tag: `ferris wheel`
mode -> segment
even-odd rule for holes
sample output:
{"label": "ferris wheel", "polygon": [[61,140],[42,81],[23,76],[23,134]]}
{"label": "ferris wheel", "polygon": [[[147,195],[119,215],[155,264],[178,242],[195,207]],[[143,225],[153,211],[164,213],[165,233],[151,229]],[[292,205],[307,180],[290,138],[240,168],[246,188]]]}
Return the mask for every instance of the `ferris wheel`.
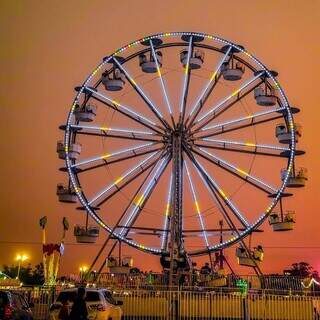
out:
{"label": "ferris wheel", "polygon": [[[152,35],[133,42],[106,56],[79,87],[65,125],[60,127],[65,131],[64,140],[57,143],[57,151],[60,158],[65,160],[65,167],[60,170],[68,173],[68,183],[57,185],[57,194],[61,202],[80,203],[79,209],[87,213],[86,226],[75,226],[77,241],[91,243],[96,240],[101,228],[120,241],[144,252],[161,256],[163,266],[169,268],[186,267],[189,257],[209,254],[237,244],[236,255],[240,264],[257,267],[264,257],[261,244],[252,249],[244,240],[259,228],[267,218],[274,232],[293,230],[295,220],[293,211],[284,212],[283,201],[293,195],[285,189],[303,187],[307,179],[307,169],[295,167],[295,157],[305,153],[295,147],[301,135],[301,127],[294,122],[293,115],[300,110],[290,105],[286,96],[277,79],[277,72],[270,70],[242,46],[209,34],[190,32],[172,32]],[[95,225],[89,225],[88,217],[95,221]]]}

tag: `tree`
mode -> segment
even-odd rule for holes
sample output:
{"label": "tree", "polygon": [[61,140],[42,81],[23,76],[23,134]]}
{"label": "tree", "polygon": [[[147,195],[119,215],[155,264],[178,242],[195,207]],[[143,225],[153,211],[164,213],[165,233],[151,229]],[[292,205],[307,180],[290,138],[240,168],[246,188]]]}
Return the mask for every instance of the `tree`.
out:
{"label": "tree", "polygon": [[290,270],[292,276],[308,277],[312,277],[318,279],[319,279],[319,275],[317,271],[313,269],[313,268],[309,263],[305,262],[300,262],[296,263],[293,263]]}
{"label": "tree", "polygon": [[[42,263],[36,265],[33,270],[30,264],[26,267],[22,266],[21,265],[19,278],[24,285],[43,285],[44,281],[43,263],[42,265]],[[17,276],[18,270],[18,266],[11,265],[13,266],[4,265],[3,268],[3,273],[12,278],[16,278]]]}

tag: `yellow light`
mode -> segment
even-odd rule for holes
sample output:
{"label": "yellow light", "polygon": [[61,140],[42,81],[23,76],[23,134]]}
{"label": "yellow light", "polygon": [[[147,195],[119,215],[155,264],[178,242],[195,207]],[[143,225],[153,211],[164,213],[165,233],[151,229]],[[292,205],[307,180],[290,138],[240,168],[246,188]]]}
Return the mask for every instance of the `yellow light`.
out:
{"label": "yellow light", "polygon": [[131,83],[135,86],[137,85],[134,79],[130,79]]}
{"label": "yellow light", "polygon": [[254,118],[253,117],[253,115],[250,114],[245,117],[248,119]]}
{"label": "yellow light", "polygon": [[256,146],[255,143],[249,142],[245,142],[246,147],[247,146],[254,147]]}
{"label": "yellow light", "polygon": [[142,195],[134,202],[136,206],[139,206],[143,203],[144,199],[144,195]]}
{"label": "yellow light", "polygon": [[249,174],[243,170],[239,168],[235,169],[241,174],[245,176],[246,176]]}
{"label": "yellow light", "polygon": [[210,82],[214,80],[216,76],[216,74],[218,73],[214,72],[211,77],[210,80]]}
{"label": "yellow light", "polygon": [[165,215],[168,216],[169,216],[170,207],[170,203],[168,202],[166,206],[166,208]]}
{"label": "yellow light", "polygon": [[123,177],[119,177],[115,182],[114,184],[116,184],[120,183],[123,179]]}
{"label": "yellow light", "polygon": [[189,65],[188,63],[185,67],[185,74],[188,74],[189,69]]}
{"label": "yellow light", "polygon": [[110,154],[106,154],[101,157],[104,159],[105,159],[111,156]]}
{"label": "yellow light", "polygon": [[80,265],[79,271],[82,272],[86,272],[88,269],[89,268],[85,265],[81,266]]}
{"label": "yellow light", "polygon": [[240,89],[238,89],[232,93],[232,97],[236,95],[240,92]]}
{"label": "yellow light", "polygon": [[17,254],[16,259],[18,261],[22,261],[22,262],[27,260],[28,258],[28,256],[24,254],[20,255],[22,254]]}
{"label": "yellow light", "polygon": [[161,77],[161,71],[159,67],[157,67],[157,72],[159,77]]}
{"label": "yellow light", "polygon": [[115,100],[112,100],[112,104],[117,107],[120,106],[120,103]]}
{"label": "yellow light", "polygon": [[106,127],[100,127],[101,132],[102,131],[107,131],[111,129],[107,127]]}
{"label": "yellow light", "polygon": [[198,214],[199,212],[200,214],[200,210],[199,205],[197,201],[195,201],[195,206]]}
{"label": "yellow light", "polygon": [[221,189],[219,189],[219,192],[224,199],[225,199],[226,201],[227,197],[223,190]]}

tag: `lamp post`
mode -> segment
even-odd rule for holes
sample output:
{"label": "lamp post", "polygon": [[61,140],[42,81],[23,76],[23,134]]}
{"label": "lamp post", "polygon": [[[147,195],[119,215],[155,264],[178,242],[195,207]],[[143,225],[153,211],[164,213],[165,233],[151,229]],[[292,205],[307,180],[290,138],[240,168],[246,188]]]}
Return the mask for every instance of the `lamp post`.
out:
{"label": "lamp post", "polygon": [[19,279],[21,266],[21,263],[27,260],[28,258],[28,256],[24,254],[20,255],[22,254],[17,254],[16,259],[17,262],[18,260],[18,270],[16,279]]}
{"label": "lamp post", "polygon": [[81,265],[79,269],[80,273],[80,281],[82,282],[84,278],[85,273],[86,273],[88,269],[89,268],[85,265],[82,266]]}

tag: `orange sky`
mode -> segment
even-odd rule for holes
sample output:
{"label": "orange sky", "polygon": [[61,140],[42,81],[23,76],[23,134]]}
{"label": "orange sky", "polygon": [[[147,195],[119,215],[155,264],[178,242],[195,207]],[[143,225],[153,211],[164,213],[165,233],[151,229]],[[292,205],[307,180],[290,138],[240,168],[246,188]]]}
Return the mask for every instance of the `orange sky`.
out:
{"label": "orange sky", "polygon": [[[73,87],[80,83],[105,56],[117,48],[143,36],[164,31],[200,31],[222,37],[243,45],[271,68],[279,71],[279,79],[292,104],[302,108],[295,120],[303,125],[303,138],[299,146],[308,152],[305,156],[297,159],[298,165],[306,166],[309,171],[309,179],[306,189],[295,191],[295,198],[289,203],[297,212],[296,230],[287,235],[273,235],[265,223],[266,232],[258,238],[266,249],[266,259],[262,267],[263,272],[276,272],[296,261],[304,260],[309,262],[320,271],[320,239],[317,200],[320,196],[319,187],[320,183],[318,134],[316,124],[319,120],[319,91],[316,87],[320,70],[318,59],[320,52],[319,40],[320,2],[311,0],[305,1],[242,1],[240,5],[217,1],[154,1],[123,1],[119,2],[95,1],[70,1],[66,2],[38,1],[1,1],[0,7],[1,61],[1,145],[1,180],[0,265],[13,262],[16,251],[25,251],[30,255],[32,264],[40,261],[40,246],[41,234],[38,224],[39,216],[48,215],[49,237],[52,242],[60,239],[60,219],[66,215],[72,225],[83,220],[74,207],[62,206],[57,200],[55,193],[56,184],[64,178],[57,170],[61,164],[55,153],[56,142],[61,136],[58,126],[63,123],[74,95]],[[62,261],[62,272],[75,272],[81,263],[89,264],[99,246],[78,246],[70,231],[67,237],[66,253]],[[137,266],[154,270],[158,268],[158,259],[124,248],[124,252],[134,255]],[[234,266],[234,247],[226,253]],[[245,269],[237,269],[242,273],[251,272]],[[100,244],[104,237],[99,237]]]}

